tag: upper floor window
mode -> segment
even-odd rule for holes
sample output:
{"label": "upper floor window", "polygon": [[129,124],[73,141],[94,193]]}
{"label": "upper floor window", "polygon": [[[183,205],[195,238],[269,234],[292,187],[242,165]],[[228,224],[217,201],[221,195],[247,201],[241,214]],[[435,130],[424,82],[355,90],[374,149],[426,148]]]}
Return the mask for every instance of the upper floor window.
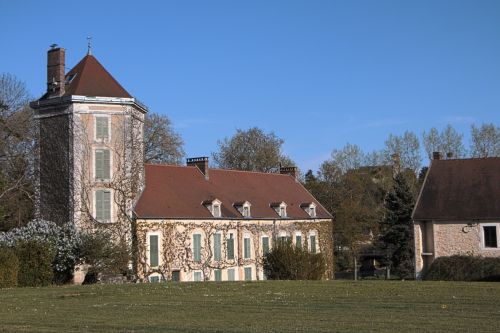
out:
{"label": "upper floor window", "polygon": [[111,219],[111,191],[107,190],[96,190],[95,193],[95,219],[101,222],[109,222]]}
{"label": "upper floor window", "polygon": [[193,261],[198,263],[201,262],[201,234],[193,234]]}
{"label": "upper floor window", "polygon": [[111,170],[110,163],[110,150],[106,149],[96,149],[95,152],[95,179],[98,180],[109,180],[110,178],[110,168]]}
{"label": "upper floor window", "polygon": [[95,139],[98,140],[108,140],[110,136],[110,117],[104,116],[96,116],[95,119]]}

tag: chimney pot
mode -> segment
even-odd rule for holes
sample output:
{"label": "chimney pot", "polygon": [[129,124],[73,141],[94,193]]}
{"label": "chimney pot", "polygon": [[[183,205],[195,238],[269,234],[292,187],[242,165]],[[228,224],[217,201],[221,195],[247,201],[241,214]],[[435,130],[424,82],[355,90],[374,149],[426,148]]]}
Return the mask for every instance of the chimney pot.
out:
{"label": "chimney pot", "polygon": [[440,160],[441,158],[441,152],[433,152],[433,160]]}
{"label": "chimney pot", "polygon": [[186,162],[187,166],[196,166],[202,173],[207,181],[209,178],[208,158],[209,157],[196,157],[194,158],[187,158]]}
{"label": "chimney pot", "polygon": [[62,96],[65,92],[65,49],[53,46],[52,45],[47,54],[47,91],[49,95],[49,98]]}

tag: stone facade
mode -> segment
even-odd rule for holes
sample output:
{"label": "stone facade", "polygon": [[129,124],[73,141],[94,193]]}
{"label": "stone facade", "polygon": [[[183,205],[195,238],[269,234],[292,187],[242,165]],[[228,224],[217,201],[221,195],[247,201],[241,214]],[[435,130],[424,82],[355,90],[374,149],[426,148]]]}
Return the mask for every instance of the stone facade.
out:
{"label": "stone facade", "polygon": [[[261,280],[265,279],[263,268],[264,243],[263,238],[267,238],[266,242],[270,249],[281,237],[288,238],[296,246],[300,241],[300,246],[310,251],[324,253],[328,266],[326,278],[331,277],[333,264],[331,241],[331,219],[307,220],[229,220],[214,219],[192,220],[187,219],[175,220],[144,220],[138,219],[137,224],[138,264],[137,271],[140,279],[144,281],[160,281],[164,280],[195,281],[224,281]],[[193,239],[194,234],[199,234],[201,238],[201,258],[195,261]],[[149,241],[151,235],[158,236],[158,246],[154,246],[158,260],[151,265],[152,248]],[[234,239],[234,258],[228,257],[228,242],[230,238]],[[213,252],[216,247],[214,243],[216,234],[220,234],[220,251],[219,256]],[[250,252],[245,253],[245,248],[248,244]]]}
{"label": "stone facade", "polygon": [[416,221],[414,224],[415,237],[416,267],[416,275],[418,279],[428,269],[433,260],[439,257],[457,255],[469,255],[489,257],[500,257],[500,247],[493,248],[485,247],[483,226],[497,226],[497,234],[500,229],[500,220],[496,221],[472,221],[468,222],[464,221]]}

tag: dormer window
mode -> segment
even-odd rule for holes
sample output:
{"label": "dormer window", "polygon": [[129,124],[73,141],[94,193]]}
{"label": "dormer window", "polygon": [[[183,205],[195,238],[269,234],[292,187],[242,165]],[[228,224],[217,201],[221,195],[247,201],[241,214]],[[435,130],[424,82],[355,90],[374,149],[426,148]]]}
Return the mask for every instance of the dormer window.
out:
{"label": "dormer window", "polygon": [[300,205],[304,210],[311,218],[315,218],[316,216],[316,207],[317,205],[313,202],[309,203],[303,203]]}
{"label": "dormer window", "polygon": [[247,201],[243,202],[237,202],[232,205],[240,212],[240,214],[245,218],[250,218],[251,216],[251,204]]}
{"label": "dormer window", "polygon": [[219,218],[222,216],[221,211],[221,207],[222,203],[220,200],[216,199],[213,200],[205,201],[202,203],[211,213],[213,217],[215,217]]}
{"label": "dormer window", "polygon": [[287,206],[285,202],[281,202],[277,203],[271,203],[271,206],[281,218],[286,218],[287,216],[287,212],[286,208]]}

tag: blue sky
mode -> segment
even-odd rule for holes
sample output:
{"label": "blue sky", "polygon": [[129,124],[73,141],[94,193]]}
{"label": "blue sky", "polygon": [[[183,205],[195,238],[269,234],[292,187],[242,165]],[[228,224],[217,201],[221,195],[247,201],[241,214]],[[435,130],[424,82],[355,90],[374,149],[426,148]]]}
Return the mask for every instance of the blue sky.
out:
{"label": "blue sky", "polygon": [[443,128],[449,123],[467,136],[472,123],[500,123],[500,0],[461,1],[457,0],[381,1],[159,1],[0,1],[0,40],[2,44],[0,56],[0,71],[14,74],[25,82],[35,98],[45,90],[46,52],[52,42],[66,48],[66,64],[70,69],[86,54],[86,36],[93,36],[93,53],[124,87],[153,111],[168,115],[185,142],[187,156],[207,156],[217,148],[217,141],[233,134],[237,128],[259,127],[285,139],[284,151],[304,170],[316,169],[334,148],[340,148],[348,142],[359,145],[366,151],[381,149],[389,133],[400,134],[409,129],[419,135],[431,127]]}

